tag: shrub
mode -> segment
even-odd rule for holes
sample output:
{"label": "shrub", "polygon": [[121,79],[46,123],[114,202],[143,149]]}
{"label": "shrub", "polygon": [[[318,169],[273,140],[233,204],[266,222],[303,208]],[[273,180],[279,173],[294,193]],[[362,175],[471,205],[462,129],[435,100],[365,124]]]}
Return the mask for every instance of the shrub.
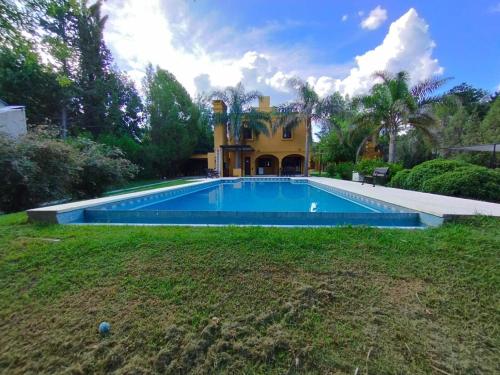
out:
{"label": "shrub", "polygon": [[497,202],[500,202],[500,169],[494,170],[479,166],[471,165],[463,167],[459,167],[454,170],[440,174],[425,181],[422,187],[422,191],[446,195]]}
{"label": "shrub", "polygon": [[33,207],[56,200],[98,196],[109,186],[134,176],[137,170],[135,166],[123,157],[121,151],[87,140],[80,139],[69,142],[38,136],[31,135],[15,140],[0,135],[0,211],[11,212]]}
{"label": "shrub", "polygon": [[436,160],[427,161],[414,167],[411,171],[407,176],[405,182],[405,188],[409,189],[422,191],[424,182],[432,178],[440,175],[447,172],[452,171],[458,168],[467,166],[471,165],[462,161],[452,160],[438,159],[434,159]]}
{"label": "shrub", "polygon": [[347,180],[351,180],[352,178],[352,174],[354,167],[354,163],[350,162],[342,162],[338,163],[332,163],[327,166],[326,170],[329,176],[332,177],[336,178],[340,177],[342,179]]}
{"label": "shrub", "polygon": [[380,159],[364,159],[359,162],[354,166],[354,170],[360,173],[365,176],[369,176],[373,174],[375,168],[384,167],[389,167],[389,173],[388,182],[395,174],[403,169],[402,165],[395,163],[387,163]]}
{"label": "shrub", "polygon": [[97,143],[87,139],[80,138],[72,143],[78,152],[79,158],[78,166],[79,170],[78,178],[73,185],[72,190],[73,197],[78,198],[91,198],[100,196],[110,186],[118,185],[134,177],[138,171],[137,167],[125,158],[124,154],[120,149]]}
{"label": "shrub", "polygon": [[411,171],[410,169],[403,169],[395,174],[392,178],[389,184],[389,186],[397,188],[401,188],[406,189],[406,180]]}
{"label": "shrub", "polygon": [[9,212],[34,206],[67,197],[73,183],[78,176],[77,159],[73,149],[68,145],[60,141],[28,136],[17,142],[5,137],[0,137],[0,210]]}

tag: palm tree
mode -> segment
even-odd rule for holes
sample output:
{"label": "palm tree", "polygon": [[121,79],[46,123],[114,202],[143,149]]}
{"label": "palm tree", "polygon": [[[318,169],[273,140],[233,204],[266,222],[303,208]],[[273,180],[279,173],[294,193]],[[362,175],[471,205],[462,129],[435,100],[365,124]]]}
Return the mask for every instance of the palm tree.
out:
{"label": "palm tree", "polygon": [[[396,143],[398,132],[409,126],[414,127],[431,139],[433,138],[432,128],[436,123],[432,110],[431,104],[440,100],[440,96],[431,96],[436,90],[449,80],[447,79],[430,78],[410,88],[409,83],[409,76],[407,72],[402,71],[394,75],[387,72],[378,72],[374,74],[375,78],[381,79],[381,83],[376,84],[371,88],[370,94],[359,99],[365,111],[358,118],[358,124],[370,124],[374,126],[372,134],[377,134],[383,129],[389,136],[389,151],[388,162],[396,162]],[[358,149],[358,155],[368,137],[363,140]]]}
{"label": "palm tree", "polygon": [[306,125],[305,154],[304,175],[308,177],[308,171],[310,155],[310,148],[312,136],[312,121],[322,121],[323,119],[321,112],[321,101],[311,85],[297,78],[293,78],[288,80],[287,84],[295,91],[297,96],[295,101],[283,105],[277,108],[276,112],[273,117],[273,133],[279,128],[292,129],[303,123]]}
{"label": "palm tree", "polygon": [[[231,144],[241,144],[244,142],[243,137],[243,130],[246,128],[252,130],[257,136],[262,133],[266,135],[270,134],[268,126],[270,122],[271,117],[269,113],[263,112],[251,107],[251,103],[261,96],[260,92],[256,91],[250,91],[246,92],[241,82],[234,87],[228,87],[223,90],[215,91],[209,96],[213,99],[223,100],[228,108],[228,112],[224,113],[218,113],[214,114],[214,124],[225,126]],[[235,159],[235,167],[240,168],[241,162],[240,155],[237,151]]]}
{"label": "palm tree", "polygon": [[321,116],[324,120],[321,124],[319,135],[321,140],[318,151],[335,158],[334,162],[345,161],[355,161],[358,146],[364,139],[367,135],[371,134],[371,127],[363,123],[356,123],[360,110],[358,101],[342,96],[339,92],[335,92],[325,97],[321,102]]}

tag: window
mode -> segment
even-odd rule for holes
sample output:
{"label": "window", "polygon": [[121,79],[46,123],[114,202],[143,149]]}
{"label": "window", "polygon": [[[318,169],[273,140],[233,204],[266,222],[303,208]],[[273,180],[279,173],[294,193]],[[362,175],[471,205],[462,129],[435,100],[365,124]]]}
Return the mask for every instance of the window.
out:
{"label": "window", "polygon": [[288,128],[283,128],[282,138],[285,139],[291,139],[292,137],[292,130]]}
{"label": "window", "polygon": [[243,139],[248,140],[249,140],[253,139],[252,132],[253,131],[249,128],[245,127],[243,129]]}

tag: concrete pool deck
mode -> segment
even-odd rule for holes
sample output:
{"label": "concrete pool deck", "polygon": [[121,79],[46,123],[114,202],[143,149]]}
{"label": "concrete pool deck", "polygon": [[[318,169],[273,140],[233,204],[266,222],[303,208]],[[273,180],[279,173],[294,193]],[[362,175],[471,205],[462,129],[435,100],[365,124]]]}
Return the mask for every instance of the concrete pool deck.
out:
{"label": "concrete pool deck", "polygon": [[[500,217],[500,204],[419,192],[385,187],[377,185],[375,187],[370,184],[341,180],[324,177],[291,177],[290,179],[306,180],[357,195],[387,203],[411,210],[416,211],[446,219],[457,217],[479,215],[495,216]],[[32,209],[27,211],[30,220],[39,222],[58,223],[58,214],[69,214],[103,204],[115,202],[131,198],[141,197],[186,187],[199,185],[219,179],[202,179],[195,182],[179,185],[130,193],[123,194],[100,198]],[[226,180],[237,180],[241,178],[222,178]]]}
{"label": "concrete pool deck", "polygon": [[448,218],[464,216],[480,215],[495,216],[500,217],[500,204],[482,201],[447,196],[379,186],[380,185],[362,184],[357,182],[321,177],[309,177],[308,179],[325,185],[389,203],[409,209],[426,213],[447,219]]}

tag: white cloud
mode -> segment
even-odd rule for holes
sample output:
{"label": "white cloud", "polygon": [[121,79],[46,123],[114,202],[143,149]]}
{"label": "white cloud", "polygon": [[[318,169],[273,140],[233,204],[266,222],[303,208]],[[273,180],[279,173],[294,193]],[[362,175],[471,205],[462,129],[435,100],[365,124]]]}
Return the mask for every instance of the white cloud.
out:
{"label": "white cloud", "polygon": [[386,20],[387,18],[387,10],[384,9],[379,6],[377,6],[377,7],[370,11],[370,12],[367,18],[363,19],[360,25],[363,29],[374,30],[381,26]]}
{"label": "white cloud", "polygon": [[499,13],[500,11],[500,2],[490,8],[490,11],[494,13]]}
{"label": "white cloud", "polygon": [[110,0],[103,3],[103,12],[109,16],[106,26],[104,36],[120,68],[126,70],[135,81],[140,83],[148,63],[159,66],[172,72],[188,91],[192,95],[205,91],[237,84],[240,80],[250,89],[257,89],[273,97],[273,102],[285,100],[291,96],[285,83],[289,77],[308,75],[313,71],[339,77],[349,71],[350,66],[340,65],[324,65],[313,63],[314,52],[303,46],[277,46],[267,41],[274,33],[288,29],[303,26],[300,22],[289,20],[270,22],[260,26],[237,31],[227,26],[222,26],[219,18],[213,14],[206,14],[202,19],[192,16],[188,8],[190,4],[182,0]]}
{"label": "white cloud", "polygon": [[436,74],[441,74],[443,70],[432,56],[435,45],[430,37],[427,23],[412,9],[391,25],[388,34],[379,46],[359,56],[347,64],[320,64],[315,62],[314,51],[299,45],[277,45],[270,42],[268,37],[277,31],[299,26],[295,21],[273,22],[239,32],[227,26],[216,28],[221,22],[214,14],[207,14],[203,19],[193,16],[187,8],[189,4],[182,0],[109,0],[104,3],[104,10],[109,16],[105,31],[105,40],[111,49],[119,67],[127,71],[136,82],[140,82],[144,74],[146,65],[150,62],[172,72],[191,95],[243,82],[248,89],[256,89],[272,97],[273,105],[292,98],[286,83],[289,78],[295,76],[306,78],[322,96],[336,90],[349,95],[366,93],[373,84],[372,73],[379,70],[388,70],[394,72],[401,70],[409,71],[414,82]]}
{"label": "white cloud", "polygon": [[344,22],[348,20],[348,16],[349,15],[345,14],[341,17],[341,21]]}
{"label": "white cloud", "polygon": [[367,93],[374,83],[372,76],[374,72],[384,70],[395,72],[403,70],[410,72],[412,84],[435,75],[441,75],[444,70],[439,64],[438,60],[432,57],[432,53],[436,45],[429,35],[429,27],[425,20],[419,17],[415,9],[411,8],[407,13],[391,24],[389,31],[381,44],[373,49],[355,58],[356,66],[351,69],[350,73],[346,78],[333,80],[322,76],[313,82],[318,91],[326,92],[339,91],[344,94],[355,95]]}

